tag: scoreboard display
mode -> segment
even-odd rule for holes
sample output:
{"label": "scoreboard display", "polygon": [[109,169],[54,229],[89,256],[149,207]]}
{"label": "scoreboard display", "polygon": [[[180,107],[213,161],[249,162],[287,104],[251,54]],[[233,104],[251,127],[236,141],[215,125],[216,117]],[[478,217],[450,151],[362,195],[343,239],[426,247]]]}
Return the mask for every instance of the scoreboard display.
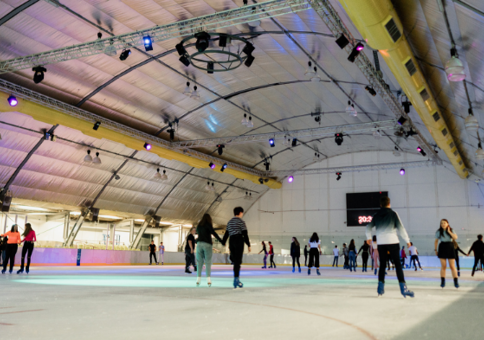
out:
{"label": "scoreboard display", "polygon": [[388,192],[383,191],[381,192],[353,193],[347,193],[346,196],[347,224],[348,227],[366,226],[370,221],[371,223],[373,217],[380,208],[380,197],[388,197]]}

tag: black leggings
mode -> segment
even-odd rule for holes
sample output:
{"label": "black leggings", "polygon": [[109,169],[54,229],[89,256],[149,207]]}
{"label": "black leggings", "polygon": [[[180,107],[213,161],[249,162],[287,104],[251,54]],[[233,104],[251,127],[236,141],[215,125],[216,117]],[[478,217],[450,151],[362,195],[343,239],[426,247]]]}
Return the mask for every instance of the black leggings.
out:
{"label": "black leggings", "polygon": [[363,262],[362,266],[363,270],[367,271],[367,264],[369,256],[368,252],[363,252],[362,255],[362,262]]}
{"label": "black leggings", "polygon": [[455,262],[457,270],[458,271],[460,271],[460,265],[459,256],[457,253],[455,257]]}
{"label": "black leggings", "polygon": [[309,254],[309,261],[308,268],[312,268],[313,266],[317,268],[319,268],[319,252],[317,248],[311,248]]}
{"label": "black leggings", "polygon": [[274,261],[274,254],[271,254],[270,257],[270,267],[272,267],[276,268],[276,265]]}
{"label": "black leggings", "polygon": [[[399,250],[400,252],[399,244],[391,244],[387,245],[378,245],[378,249],[380,258],[379,281],[384,283],[385,277],[385,268],[388,260],[392,260],[395,266],[397,277],[399,282],[405,282],[404,276],[402,268],[402,264],[400,261],[400,257]],[[388,256],[388,250],[390,253]]]}
{"label": "black leggings", "polygon": [[233,264],[233,267],[234,277],[237,278],[240,276],[240,270],[242,262],[244,249],[244,243],[242,235],[233,235],[235,236],[230,236],[229,242],[230,258]]}
{"label": "black leggings", "polygon": [[7,268],[8,263],[10,260],[10,272],[14,271],[13,270],[15,260],[15,256],[17,252],[18,248],[18,245],[16,244],[7,244],[6,252],[6,256],[3,265],[3,270],[6,270]]}
{"label": "black leggings", "polygon": [[484,258],[483,258],[484,256],[475,256],[475,260],[474,265],[472,271],[472,275],[474,275],[475,270],[478,269],[478,266],[480,260],[481,262],[480,266],[482,266],[482,265]]}
{"label": "black leggings", "polygon": [[[419,260],[418,255],[412,255],[410,261],[409,267],[411,268],[412,262],[416,270],[417,267],[417,263],[420,268],[422,268],[420,263]],[[457,268],[459,268],[459,263],[458,256],[456,259]],[[459,270],[461,269],[457,269]]]}
{"label": "black leggings", "polygon": [[296,260],[299,268],[301,267],[300,265],[299,256],[292,256],[292,265],[294,269],[295,265]]}
{"label": "black leggings", "polygon": [[27,259],[27,264],[26,268],[28,272],[29,269],[31,260],[31,256],[34,249],[34,243],[32,242],[25,242],[22,249],[21,266],[20,270],[23,270],[24,268],[25,259],[25,255],[28,254]]}
{"label": "black leggings", "polygon": [[150,253],[150,264],[152,264],[152,259],[154,256],[155,263],[157,263],[156,253]]}

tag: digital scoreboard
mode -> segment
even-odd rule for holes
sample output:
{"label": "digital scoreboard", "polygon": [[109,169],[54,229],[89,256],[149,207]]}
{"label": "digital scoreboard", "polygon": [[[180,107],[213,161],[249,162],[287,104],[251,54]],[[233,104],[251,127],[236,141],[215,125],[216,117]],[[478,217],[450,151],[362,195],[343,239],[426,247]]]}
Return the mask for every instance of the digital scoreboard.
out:
{"label": "digital scoreboard", "polygon": [[350,227],[365,226],[372,221],[372,218],[380,208],[380,197],[388,197],[388,192],[384,191],[380,192],[354,193],[347,193],[346,196],[347,222],[347,226]]}

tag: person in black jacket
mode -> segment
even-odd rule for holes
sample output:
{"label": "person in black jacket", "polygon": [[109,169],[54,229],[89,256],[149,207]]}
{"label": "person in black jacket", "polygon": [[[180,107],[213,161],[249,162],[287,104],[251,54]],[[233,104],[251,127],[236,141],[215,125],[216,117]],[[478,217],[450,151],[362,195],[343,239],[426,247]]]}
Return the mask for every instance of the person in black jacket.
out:
{"label": "person in black jacket", "polygon": [[292,271],[294,274],[295,270],[295,265],[296,259],[298,265],[299,273],[301,273],[301,268],[299,259],[300,255],[300,245],[296,237],[294,237],[292,238],[291,249],[291,253],[293,269]]}
{"label": "person in black jacket", "polygon": [[4,260],[5,262],[6,254],[6,248],[8,240],[8,237],[3,237],[3,239],[0,235],[0,247],[1,263],[3,264]]}
{"label": "person in black jacket", "polygon": [[264,252],[264,256],[263,261],[264,264],[263,267],[260,268],[265,269],[267,268],[267,259],[268,253],[266,247],[266,245],[264,241],[261,242],[262,248],[262,249],[259,253],[260,255],[263,251]]}
{"label": "person in black jacket", "polygon": [[212,235],[220,242],[222,243],[222,240],[216,232],[214,231],[211,216],[208,214],[204,214],[196,229],[198,235],[196,251],[197,269],[197,281],[196,283],[199,287],[201,280],[202,273],[204,262],[206,267],[206,271],[207,283],[210,288],[211,284],[211,271],[213,248]]}
{"label": "person in black jacket", "polygon": [[307,248],[307,245],[305,245],[304,252],[305,262],[305,266],[307,266],[307,261],[309,252]]}
{"label": "person in black jacket", "polygon": [[475,260],[471,276],[474,276],[475,271],[480,260],[482,264],[484,261],[484,244],[482,240],[483,238],[482,234],[477,236],[478,239],[472,245],[467,255],[468,257],[473,250],[474,254]]}
{"label": "person in black jacket", "polygon": [[364,243],[360,248],[358,252],[357,257],[362,251],[362,272],[367,272],[367,266],[369,255],[370,247],[369,245],[365,240]]}

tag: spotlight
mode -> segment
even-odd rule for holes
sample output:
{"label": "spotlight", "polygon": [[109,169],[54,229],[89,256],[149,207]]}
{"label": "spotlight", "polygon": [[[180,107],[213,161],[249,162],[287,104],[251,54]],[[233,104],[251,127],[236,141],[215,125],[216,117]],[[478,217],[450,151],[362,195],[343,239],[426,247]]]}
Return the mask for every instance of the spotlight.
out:
{"label": "spotlight", "polygon": [[255,50],[255,48],[252,44],[248,42],[245,46],[243,50],[241,51],[244,53],[248,56],[251,56],[253,51]]}
{"label": "spotlight", "polygon": [[148,143],[144,143],[144,148],[148,151],[150,151],[152,149],[152,145]]}
{"label": "spotlight", "polygon": [[221,155],[223,154],[223,150],[225,147],[224,145],[220,144],[218,145],[217,146],[218,150],[218,154]]}
{"label": "spotlight", "polygon": [[424,150],[419,146],[418,145],[417,150],[418,152],[422,154],[422,156],[426,156],[426,154]]}
{"label": "spotlight", "polygon": [[120,178],[120,176],[116,174],[115,174],[114,178],[115,180],[119,180]]}
{"label": "spotlight", "polygon": [[335,136],[335,143],[340,146],[343,142],[344,141],[343,134],[341,133],[336,133]]}
{"label": "spotlight", "polygon": [[93,160],[93,164],[102,164],[101,159],[100,161],[99,154],[100,156],[99,152],[96,152],[96,156]]}
{"label": "spotlight", "polygon": [[127,59],[131,53],[132,52],[128,49],[126,49],[122,51],[119,58],[122,62],[123,61]]}
{"label": "spotlight", "polygon": [[91,163],[93,160],[91,154],[90,156],[91,151],[89,150],[87,150],[87,154],[84,158],[84,162],[89,163]]}
{"label": "spotlight", "polygon": [[291,183],[293,182],[294,178],[293,176],[289,176],[288,178],[288,182]]}
{"label": "spotlight", "polygon": [[271,147],[275,147],[275,141],[272,137],[270,140],[269,138],[269,143]]}
{"label": "spotlight", "polygon": [[255,59],[255,57],[251,55],[247,56],[246,60],[244,64],[246,65],[244,66],[250,67]]}
{"label": "spotlight", "polygon": [[318,123],[321,121],[321,117],[319,116],[317,116],[314,118],[315,122],[319,122]]}
{"label": "spotlight", "polygon": [[344,34],[340,34],[342,35],[336,40],[337,45],[342,49],[344,49],[349,43],[349,41]]}
{"label": "spotlight", "polygon": [[470,107],[468,111],[469,115],[465,118],[465,127],[468,132],[473,133],[477,132],[479,128],[479,123],[477,119],[473,114],[473,112],[471,108]]}
{"label": "spotlight", "polygon": [[376,92],[372,87],[368,86],[366,86],[365,89],[366,90],[373,96],[376,96],[377,93]]}
{"label": "spotlight", "polygon": [[224,163],[221,168],[220,171],[223,172],[224,172],[224,171],[227,167],[227,163]]}
{"label": "spotlight", "polygon": [[296,147],[297,145],[298,139],[297,138],[293,138],[292,142],[291,146],[292,144],[292,147]]}
{"label": "spotlight", "polygon": [[183,43],[180,43],[175,46],[177,51],[179,55],[179,56],[183,56],[187,54],[187,52],[183,45]]}
{"label": "spotlight", "polygon": [[401,168],[399,172],[401,176],[402,174],[402,176],[405,175],[405,169],[403,168]]}
{"label": "spotlight", "polygon": [[8,101],[9,105],[13,107],[17,105],[18,103],[18,101],[15,96],[11,95],[8,97]]}
{"label": "spotlight", "polygon": [[399,125],[403,125],[407,120],[404,116],[402,116],[397,120],[399,121],[397,121]]}
{"label": "spotlight", "polygon": [[163,176],[162,174],[160,179],[163,181],[164,181],[168,180],[168,176],[166,174],[166,170],[163,170]]}
{"label": "spotlight", "polygon": [[157,167],[157,171],[154,176],[154,179],[161,179],[160,169],[158,168]]}
{"label": "spotlight", "polygon": [[264,182],[263,178],[259,178],[259,180],[258,180],[260,184],[263,184]]}
{"label": "spotlight", "polygon": [[348,58],[348,59],[350,62],[354,62],[356,58],[364,48],[364,46],[362,43],[358,43],[353,49]]}
{"label": "spotlight", "polygon": [[205,51],[208,48],[209,44],[210,36],[208,33],[204,32],[200,32],[194,35],[197,39],[196,43],[195,45],[198,51],[201,52]]}
{"label": "spotlight", "polygon": [[466,77],[465,70],[463,64],[458,57],[457,49],[454,46],[451,50],[451,57],[447,62],[445,66],[445,72],[446,70],[448,80],[454,82],[463,81]]}
{"label": "spotlight", "polygon": [[220,34],[219,37],[219,47],[226,47],[227,43],[227,38],[228,38],[226,34]]}
{"label": "spotlight", "polygon": [[175,130],[172,128],[166,131],[168,132],[170,136],[170,140],[174,140],[175,138]]}
{"label": "spotlight", "polygon": [[44,72],[47,72],[46,68],[45,68],[41,66],[38,66],[31,69],[35,72],[33,78],[34,83],[37,84],[41,82],[44,78]]}
{"label": "spotlight", "polygon": [[214,72],[214,63],[212,62],[207,62],[207,73],[209,74],[213,74]]}
{"label": "spotlight", "polygon": [[216,165],[212,162],[211,163],[210,161],[209,166],[211,169],[215,169]]}
{"label": "spotlight", "polygon": [[145,49],[145,51],[149,51],[153,50],[152,42],[152,38],[148,35],[143,37],[143,41]]}
{"label": "spotlight", "polygon": [[98,121],[98,122],[95,123],[93,127],[94,128],[92,129],[97,131],[101,124],[102,123]]}
{"label": "spotlight", "polygon": [[402,104],[404,108],[405,113],[408,113],[406,114],[410,113],[410,106],[412,105],[411,102],[410,103],[407,99],[404,103],[403,101]]}
{"label": "spotlight", "polygon": [[339,181],[341,178],[342,173],[341,172],[337,172],[336,174],[337,176],[336,180]]}
{"label": "spotlight", "polygon": [[184,55],[183,57],[182,55],[179,59],[179,61],[185,65],[187,68],[190,64],[190,62],[188,58]]}

